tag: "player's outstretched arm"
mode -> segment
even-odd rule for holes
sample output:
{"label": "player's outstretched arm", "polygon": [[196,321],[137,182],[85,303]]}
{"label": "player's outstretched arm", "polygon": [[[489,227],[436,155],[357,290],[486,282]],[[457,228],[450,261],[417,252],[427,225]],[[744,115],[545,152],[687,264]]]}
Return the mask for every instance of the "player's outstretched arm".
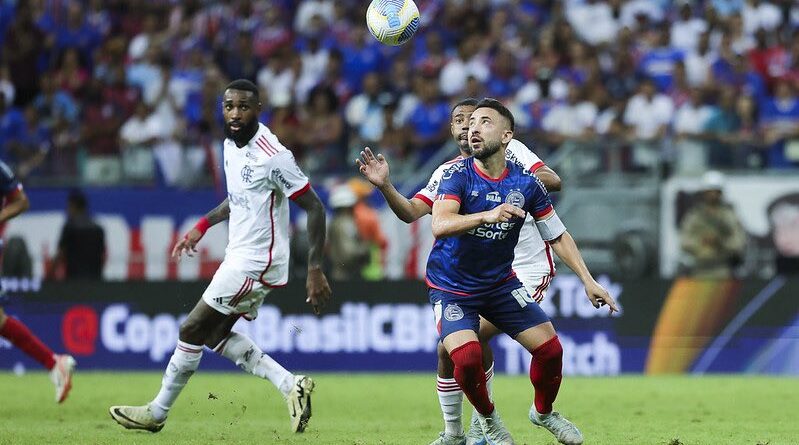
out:
{"label": "player's outstretched arm", "polygon": [[21,187],[5,196],[6,202],[1,211],[0,212],[0,224],[4,223],[9,220],[28,210],[30,206],[29,198]]}
{"label": "player's outstretched arm", "polygon": [[510,204],[504,203],[491,210],[472,214],[462,215],[458,213],[460,208],[460,203],[453,199],[441,199],[435,201],[432,210],[432,227],[433,235],[437,238],[441,238],[460,235],[480,226],[484,224],[489,224],[501,222],[507,222],[514,218],[523,218],[527,215],[525,211]]}
{"label": "player's outstretched arm", "polygon": [[360,154],[360,159],[355,160],[361,174],[375,186],[376,186],[386,200],[392,211],[403,221],[407,223],[413,222],[430,212],[430,207],[420,199],[414,198],[409,199],[399,193],[391,182],[389,176],[390,172],[388,163],[382,154],[375,155],[368,146]]}
{"label": "player's outstretched arm", "polygon": [[557,173],[546,165],[544,165],[535,170],[534,174],[543,182],[545,186],[548,191],[561,191],[561,179]]}
{"label": "player's outstretched arm", "polygon": [[607,304],[611,313],[618,310],[615,301],[604,288],[595,281],[587,267],[577,246],[576,243],[568,231],[564,231],[558,238],[548,242],[561,260],[571,269],[575,272],[584,284],[586,293],[592,304],[597,308]]}
{"label": "player's outstretched arm", "polygon": [[306,283],[307,295],[306,302],[312,305],[315,313],[319,314],[321,309],[333,294],[322,268],[324,257],[324,249],[326,238],[326,216],[324,207],[314,190],[312,188],[294,200],[307,214],[307,228],[309,240],[308,263],[308,270]]}
{"label": "player's outstretched arm", "polygon": [[229,218],[230,210],[228,198],[225,200],[199,220],[191,230],[187,233],[177,242],[172,251],[172,256],[179,259],[183,253],[190,257],[197,252],[196,246],[207,230],[214,225]]}

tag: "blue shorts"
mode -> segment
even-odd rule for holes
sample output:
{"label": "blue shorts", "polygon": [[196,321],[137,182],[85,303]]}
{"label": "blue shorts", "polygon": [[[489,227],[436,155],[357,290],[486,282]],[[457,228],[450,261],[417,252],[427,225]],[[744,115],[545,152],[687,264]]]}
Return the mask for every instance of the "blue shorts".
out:
{"label": "blue shorts", "polygon": [[463,330],[479,331],[479,316],[482,316],[508,335],[513,338],[525,330],[549,321],[549,317],[532,298],[518,280],[514,280],[519,286],[502,286],[496,292],[474,297],[458,295],[434,288],[429,288],[429,298],[434,310],[436,324],[441,340],[451,333]]}

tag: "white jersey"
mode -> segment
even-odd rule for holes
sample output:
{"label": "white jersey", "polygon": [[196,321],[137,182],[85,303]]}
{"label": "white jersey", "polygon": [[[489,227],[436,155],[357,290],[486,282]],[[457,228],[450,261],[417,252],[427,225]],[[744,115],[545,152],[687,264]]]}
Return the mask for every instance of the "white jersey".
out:
{"label": "white jersey", "polygon": [[230,211],[229,220],[229,238],[224,262],[237,266],[250,273],[258,273],[257,279],[268,286],[281,286],[287,282],[289,257],[289,199],[295,199],[310,189],[309,181],[296,164],[293,154],[279,142],[276,136],[264,125],[259,123],[259,129],[247,145],[240,148],[230,139],[224,140],[224,165]]}
{"label": "white jersey", "polygon": [[[529,281],[536,280],[536,284],[543,277],[549,277],[554,276],[555,272],[549,245],[543,241],[532,216],[528,214],[521,229],[518,242],[514,252],[514,260],[512,266],[526,286]],[[527,170],[534,172],[546,164],[520,141],[513,138],[506,148],[506,159],[515,163]],[[414,197],[423,201],[432,207],[444,171],[452,164],[463,158],[459,156],[443,164],[436,169],[425,187],[418,192]]]}

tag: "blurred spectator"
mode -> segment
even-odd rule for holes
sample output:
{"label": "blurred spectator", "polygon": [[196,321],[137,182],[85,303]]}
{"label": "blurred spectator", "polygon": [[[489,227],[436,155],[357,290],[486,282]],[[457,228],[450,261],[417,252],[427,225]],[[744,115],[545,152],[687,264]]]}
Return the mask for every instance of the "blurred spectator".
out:
{"label": "blurred spectator", "polygon": [[345,127],[344,120],[339,109],[339,101],[332,89],[328,87],[318,87],[311,90],[300,124],[302,131],[299,136],[301,141],[305,148],[306,159],[305,164],[308,174],[312,176],[322,172],[337,172],[343,167],[345,140]]}
{"label": "blurred spectator", "polygon": [[343,57],[343,69],[344,77],[352,90],[358,91],[363,81],[363,77],[370,72],[382,72],[385,64],[385,60],[380,48],[381,44],[374,39],[364,27],[360,26],[356,26],[351,33],[352,41],[341,45],[340,51]]}
{"label": "blurred spectator", "polygon": [[715,168],[728,168],[732,167],[735,154],[736,146],[732,144],[732,140],[731,136],[740,129],[740,123],[735,109],[736,91],[733,87],[722,87],[720,95],[717,104],[713,107],[705,125],[705,131],[710,141],[708,145],[708,164]]}
{"label": "blurred spectator", "polygon": [[81,64],[79,52],[75,48],[70,48],[62,53],[61,60],[58,70],[54,74],[54,81],[56,86],[61,90],[68,93],[74,98],[80,98],[82,95],[90,77],[89,71]]}
{"label": "blurred spectator", "polygon": [[357,140],[353,146],[372,145],[381,139],[384,127],[383,105],[390,100],[390,93],[383,93],[381,98],[381,87],[380,78],[377,73],[370,73],[365,76],[361,94],[357,95],[351,99],[345,110],[347,124],[351,127]]}
{"label": "blurred spectator", "polygon": [[347,280],[360,279],[362,269],[369,261],[370,253],[368,244],[361,238],[354,214],[354,207],[357,201],[356,195],[347,184],[342,184],[333,189],[330,196],[329,204],[333,211],[328,232],[328,255],[330,259],[332,272],[331,277],[335,280]]}
{"label": "blurred spectator", "polygon": [[369,245],[370,257],[370,261],[361,272],[364,279],[371,280],[378,280],[382,279],[383,264],[385,263],[384,254],[388,245],[388,242],[380,226],[380,219],[378,213],[366,200],[371,193],[373,188],[369,183],[359,178],[353,178],[346,184],[352,189],[356,196],[357,200],[353,210],[353,214],[360,238]]}
{"label": "blurred spectator", "polygon": [[7,65],[1,62],[0,63],[0,93],[4,96],[6,103],[10,104],[14,104],[15,94],[15,87],[12,81],[10,73]]}
{"label": "blurred spectator", "polygon": [[742,263],[746,239],[746,234],[733,208],[723,200],[724,177],[720,172],[710,171],[703,176],[703,188],[700,201],[684,215],[680,229],[681,246],[684,253],[683,265],[689,274],[698,278],[727,278],[732,276],[734,269]]}
{"label": "blurred spectator", "polygon": [[786,168],[799,166],[799,99],[795,89],[788,80],[781,79],[776,81],[774,96],[765,101],[760,117],[764,129],[765,139],[767,146],[767,165],[772,168]]}
{"label": "blurred spectator", "polygon": [[56,86],[54,76],[50,72],[41,77],[40,84],[40,92],[32,102],[38,114],[39,113],[45,124],[55,130],[76,124],[79,116],[79,110],[78,105],[69,94],[61,90]]}
{"label": "blurred spectator", "polygon": [[37,112],[33,106],[29,105],[25,110],[25,121],[17,140],[10,141],[9,146],[9,157],[19,179],[25,179],[44,162],[53,145],[51,129],[42,123]]}
{"label": "blurred spectator", "polygon": [[768,1],[756,0],[746,0],[742,10],[742,16],[745,33],[751,36],[759,29],[763,29],[767,31],[771,31],[776,29],[782,24],[783,18],[783,14],[779,7]]}
{"label": "blurred spectator", "polygon": [[667,27],[663,26],[658,31],[658,37],[655,46],[649,50],[645,52],[639,63],[639,70],[645,76],[653,80],[659,91],[668,91],[672,84],[675,66],[684,59],[684,53],[680,50],[670,45],[670,32]]}
{"label": "blurred spectator", "polygon": [[420,101],[410,115],[407,124],[411,133],[411,142],[420,162],[429,158],[433,152],[442,146],[449,136],[450,107],[440,94],[438,84],[433,76],[428,76],[421,81],[419,86],[420,96]]}
{"label": "blurred spectator", "polygon": [[39,89],[40,63],[46,56],[45,50],[48,42],[46,36],[36,25],[33,20],[33,15],[30,5],[26,2],[22,2],[17,5],[16,14],[13,20],[6,30],[2,54],[8,65],[12,81],[16,89],[15,104],[23,106],[28,104],[36,95]]}
{"label": "blurred spectator", "polygon": [[49,269],[48,278],[52,279],[56,277],[59,269],[63,268],[63,277],[68,280],[79,279],[87,279],[98,280],[102,279],[102,272],[106,254],[104,230],[89,215],[88,202],[84,194],[78,190],[74,190],[68,195],[67,206],[67,220],[62,229],[58,244],[58,249]]}
{"label": "blurred spectator", "polygon": [[82,58],[86,59],[90,59],[95,49],[99,46],[102,41],[102,37],[99,31],[85,20],[85,12],[82,3],[78,2],[69,2],[67,8],[67,15],[66,26],[60,25],[56,28],[55,41],[55,48],[59,53],[71,48],[78,50]]}
{"label": "blurred spectator", "polygon": [[462,36],[458,48],[457,56],[451,59],[442,69],[439,77],[440,91],[447,96],[456,96],[464,90],[468,77],[472,76],[482,82],[487,81],[490,74],[488,64],[484,57],[480,52],[480,35],[472,34],[467,34]]}
{"label": "blurred spectator", "polygon": [[[495,54],[491,68],[491,75],[485,85],[488,95],[503,101],[513,96],[519,89],[524,84],[524,80],[518,71],[516,58],[512,51],[508,48],[502,48]],[[469,81],[473,78],[473,82],[479,82],[479,78],[469,75],[464,90],[474,88],[474,84],[469,85]]]}
{"label": "blurred spectator", "polygon": [[710,33],[704,32],[699,35],[697,44],[695,50],[687,52],[684,61],[687,80],[692,87],[704,87],[710,79],[711,66],[718,56],[710,49]]}
{"label": "blurred spectator", "polygon": [[22,132],[26,125],[25,118],[21,110],[6,99],[5,94],[0,93],[0,158],[7,159],[11,151],[9,145],[22,138]]}
{"label": "blurred spectator", "polygon": [[769,205],[767,212],[771,230],[770,231],[771,241],[776,250],[776,272],[780,274],[799,274],[799,195],[795,194],[780,197]]}
{"label": "blurred spectator", "polygon": [[692,4],[688,1],[683,1],[679,7],[679,18],[672,23],[670,30],[670,39],[673,47],[684,52],[685,54],[689,54],[697,50],[701,36],[707,31],[708,26],[706,22],[703,18],[695,16]]}
{"label": "blurred spectator", "polygon": [[701,140],[712,111],[711,107],[705,103],[702,90],[698,88],[693,88],[687,101],[677,109],[674,120],[674,126],[676,158],[675,173],[680,174],[699,174],[706,170],[708,162],[707,157],[707,152],[704,141]]}
{"label": "blurred spectator", "polygon": [[547,112],[542,121],[542,127],[548,134],[549,143],[557,145],[570,141],[581,142],[587,142],[593,134],[594,126],[598,112],[597,107],[592,103],[583,99],[583,90],[577,85],[571,85],[566,102],[555,105]]}
{"label": "blurred spectator", "polygon": [[221,47],[216,51],[215,58],[217,64],[228,79],[239,79],[241,78],[255,80],[260,68],[260,63],[258,59],[253,56],[252,38],[249,34],[241,32],[237,35],[233,47]]}
{"label": "blurred spectator", "polygon": [[301,67],[300,59],[287,48],[282,48],[275,53],[260,70],[257,75],[257,82],[260,88],[266,91],[267,105],[275,107],[290,100],[290,96],[286,98],[283,96],[290,95],[294,90],[294,85],[299,75]]}
{"label": "blurred spectator", "polygon": [[640,92],[631,98],[625,110],[624,123],[630,127],[629,134],[630,139],[634,140],[633,163],[636,167],[656,165],[660,158],[660,145],[671,124],[674,112],[674,103],[667,95],[657,93],[654,81],[650,79],[646,79],[641,83]]}
{"label": "blurred spectator", "polygon": [[606,1],[592,0],[587,1],[569,6],[566,10],[566,16],[570,24],[577,32],[580,38],[592,45],[598,45],[612,42],[616,35],[619,25],[618,21],[611,6]]}

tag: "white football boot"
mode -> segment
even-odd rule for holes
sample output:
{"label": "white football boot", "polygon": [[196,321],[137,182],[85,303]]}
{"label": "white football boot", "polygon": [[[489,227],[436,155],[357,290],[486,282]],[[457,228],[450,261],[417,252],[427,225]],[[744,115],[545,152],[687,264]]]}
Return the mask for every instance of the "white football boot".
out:
{"label": "white football boot", "polygon": [[478,413],[478,418],[481,429],[488,445],[515,445],[515,443],[499,416],[497,408],[496,408],[490,416],[486,417]]}
{"label": "white football boot", "polygon": [[296,375],[294,378],[294,384],[286,399],[291,422],[292,431],[298,433],[302,433],[305,429],[311,416],[311,394],[314,390],[315,384],[311,378],[303,375]]}
{"label": "white football boot", "polygon": [[473,409],[470,425],[469,431],[466,435],[466,445],[487,445],[487,442],[481,428],[479,420],[477,411]]}
{"label": "white football boot", "polygon": [[160,431],[164,426],[166,420],[159,421],[154,417],[149,405],[141,406],[112,406],[109,410],[111,417],[118,423],[127,429],[134,429],[150,431],[154,433]]}
{"label": "white football boot", "polygon": [[76,364],[75,359],[69,355],[55,355],[55,365],[50,371],[50,378],[55,386],[55,401],[58,403],[62,403],[67,397],[72,387],[72,377]]}
{"label": "white football boot", "polygon": [[529,415],[529,419],[534,425],[545,428],[551,432],[561,444],[568,445],[581,445],[583,442],[583,436],[577,427],[571,422],[558,413],[554,411],[548,414],[539,414],[533,405],[530,410]]}
{"label": "white football boot", "polygon": [[438,438],[429,444],[432,445],[463,445],[467,444],[465,435],[455,436],[451,435],[441,432]]}

